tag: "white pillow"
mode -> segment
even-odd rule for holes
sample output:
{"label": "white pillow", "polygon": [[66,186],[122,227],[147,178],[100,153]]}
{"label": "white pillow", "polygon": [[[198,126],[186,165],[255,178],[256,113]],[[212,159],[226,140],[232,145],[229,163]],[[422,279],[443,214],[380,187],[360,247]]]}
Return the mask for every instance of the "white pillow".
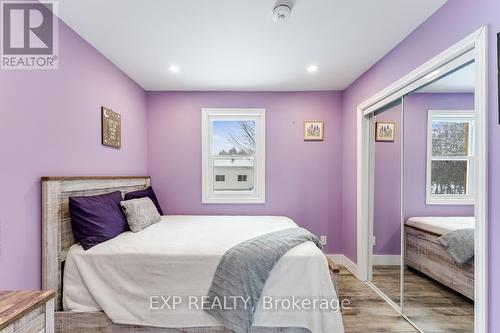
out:
{"label": "white pillow", "polygon": [[145,228],[151,225],[160,221],[161,217],[156,207],[151,199],[147,197],[142,198],[134,199],[119,202],[124,213],[131,231],[135,233],[140,231]]}

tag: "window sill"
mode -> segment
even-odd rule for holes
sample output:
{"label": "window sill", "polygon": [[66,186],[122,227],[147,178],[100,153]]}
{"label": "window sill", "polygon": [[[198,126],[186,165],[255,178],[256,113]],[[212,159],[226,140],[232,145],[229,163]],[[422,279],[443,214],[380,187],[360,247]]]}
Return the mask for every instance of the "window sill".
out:
{"label": "window sill", "polygon": [[473,198],[428,198],[430,197],[426,198],[426,205],[474,205],[475,203],[475,199]]}
{"label": "window sill", "polygon": [[202,204],[264,204],[265,202],[265,198],[228,198],[227,197],[223,198],[211,197],[207,198],[205,196],[202,200]]}

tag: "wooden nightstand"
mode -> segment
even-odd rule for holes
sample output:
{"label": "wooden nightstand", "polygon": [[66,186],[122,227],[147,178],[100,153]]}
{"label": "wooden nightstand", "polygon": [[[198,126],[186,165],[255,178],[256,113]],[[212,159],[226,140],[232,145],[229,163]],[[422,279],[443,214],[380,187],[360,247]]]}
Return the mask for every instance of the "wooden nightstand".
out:
{"label": "wooden nightstand", "polygon": [[339,293],[340,271],[339,267],[335,264],[331,258],[327,257],[326,258],[328,263],[330,275],[336,291],[338,296]]}
{"label": "wooden nightstand", "polygon": [[0,293],[0,333],[54,333],[54,291],[5,291]]}

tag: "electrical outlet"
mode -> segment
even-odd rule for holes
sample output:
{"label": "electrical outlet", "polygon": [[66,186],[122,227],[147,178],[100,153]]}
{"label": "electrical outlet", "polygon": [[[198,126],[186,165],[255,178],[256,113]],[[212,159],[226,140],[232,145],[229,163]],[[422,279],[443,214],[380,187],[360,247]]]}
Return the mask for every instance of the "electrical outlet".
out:
{"label": "electrical outlet", "polygon": [[327,236],[325,235],[321,235],[320,237],[320,241],[323,246],[327,245]]}

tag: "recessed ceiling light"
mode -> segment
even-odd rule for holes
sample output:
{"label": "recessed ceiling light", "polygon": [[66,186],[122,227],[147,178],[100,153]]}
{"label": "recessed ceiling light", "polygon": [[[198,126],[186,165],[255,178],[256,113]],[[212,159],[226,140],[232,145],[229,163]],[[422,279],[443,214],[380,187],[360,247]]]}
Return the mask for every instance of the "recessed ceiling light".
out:
{"label": "recessed ceiling light", "polygon": [[179,72],[180,71],[180,67],[176,65],[170,65],[169,67],[169,71],[175,73]]}
{"label": "recessed ceiling light", "polygon": [[316,72],[318,69],[319,68],[315,65],[311,65],[307,67],[307,71],[310,73]]}

